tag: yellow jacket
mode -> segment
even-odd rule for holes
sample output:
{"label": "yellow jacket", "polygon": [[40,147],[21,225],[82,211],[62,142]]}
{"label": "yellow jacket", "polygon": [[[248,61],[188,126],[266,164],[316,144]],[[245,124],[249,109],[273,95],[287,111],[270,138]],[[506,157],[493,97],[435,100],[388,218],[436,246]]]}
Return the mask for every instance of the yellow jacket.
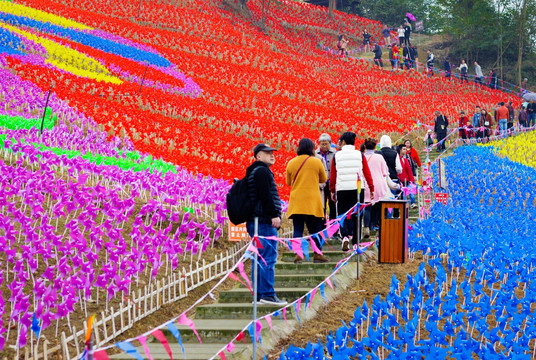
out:
{"label": "yellow jacket", "polygon": [[327,176],[321,160],[313,156],[306,161],[296,177],[298,170],[308,155],[299,155],[288,162],[286,169],[286,182],[291,188],[289,203],[287,214],[290,218],[293,214],[310,215],[321,218],[324,216],[320,189],[319,184],[327,182]]}

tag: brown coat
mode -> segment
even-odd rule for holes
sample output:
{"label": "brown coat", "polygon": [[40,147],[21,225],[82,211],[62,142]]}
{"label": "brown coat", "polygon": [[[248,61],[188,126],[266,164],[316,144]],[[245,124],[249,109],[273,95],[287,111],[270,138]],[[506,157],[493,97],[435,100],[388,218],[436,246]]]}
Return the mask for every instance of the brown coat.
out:
{"label": "brown coat", "polygon": [[288,218],[294,214],[311,215],[321,218],[324,216],[321,195],[319,185],[327,181],[327,176],[321,160],[313,156],[308,159],[303,166],[296,177],[298,170],[308,155],[299,155],[288,162],[286,169],[286,182],[291,188],[289,203],[287,212]]}

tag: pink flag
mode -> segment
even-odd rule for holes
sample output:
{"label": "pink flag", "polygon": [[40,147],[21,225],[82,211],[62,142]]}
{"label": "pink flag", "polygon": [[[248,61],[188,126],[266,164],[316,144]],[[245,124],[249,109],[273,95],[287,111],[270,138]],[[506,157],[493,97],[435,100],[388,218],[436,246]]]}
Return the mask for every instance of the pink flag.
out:
{"label": "pink flag", "polygon": [[317,290],[316,286],[312,291],[311,293],[310,300],[308,306],[309,307],[310,307],[315,296]]}
{"label": "pink flag", "polygon": [[291,242],[292,246],[292,250],[301,258],[303,259],[304,257],[303,251],[301,247],[301,241],[298,239],[292,239]]}
{"label": "pink flag", "polygon": [[218,354],[222,360],[226,360],[226,357],[224,351],[219,352]]}
{"label": "pink flag", "polygon": [[263,327],[261,322],[260,321],[256,321],[256,341],[259,341],[259,338]]}
{"label": "pink flag", "polygon": [[267,315],[266,314],[265,319],[267,322],[270,328],[270,330],[273,330],[272,324],[272,320],[271,315]]}
{"label": "pink flag", "polygon": [[244,270],[244,264],[241,262],[240,261],[237,265],[240,274],[246,281],[250,290],[251,290],[252,287],[248,277]]}
{"label": "pink flag", "polygon": [[138,339],[142,346],[149,360],[153,360],[152,356],[151,355],[148,347],[146,343],[147,339],[147,337],[146,336],[142,336],[138,338]]}
{"label": "pink flag", "polygon": [[235,347],[234,343],[232,341],[228,343],[226,348],[227,352],[232,353],[230,352],[234,351]]}
{"label": "pink flag", "polygon": [[232,272],[231,271],[228,275],[229,278],[235,280],[239,282],[249,289],[252,294],[253,294],[253,290],[249,286],[239,279],[237,275]]}
{"label": "pink flag", "polygon": [[[313,252],[318,254],[323,255],[321,251],[317,246],[315,241],[313,240],[315,239],[310,238],[311,248],[312,246]],[[323,234],[322,232],[321,234]]]}
{"label": "pink flag", "polygon": [[267,266],[267,262],[265,260],[260,254],[257,248],[251,243],[248,248],[247,250],[255,254],[262,260],[265,265],[266,266]]}
{"label": "pink flag", "polygon": [[283,308],[283,316],[285,323],[287,323],[286,312],[287,308],[285,308],[287,307]]}
{"label": "pink flag", "polygon": [[187,317],[185,313],[183,313],[179,318],[178,323],[182,325],[186,325],[190,327],[197,337],[200,343],[202,343],[202,341],[198,333],[195,328],[193,321]]}
{"label": "pink flag", "polygon": [[341,224],[337,223],[332,226],[331,226],[327,229],[328,233],[328,236],[331,237],[336,233],[340,226],[340,225]]}
{"label": "pink flag", "polygon": [[99,350],[101,351],[96,351],[93,356],[95,360],[109,360],[109,358],[107,354],[106,350]]}
{"label": "pink flag", "polygon": [[157,329],[151,333],[156,339],[160,341],[168,354],[171,360],[173,360],[173,357],[172,352],[166,337],[160,329]]}
{"label": "pink flag", "polygon": [[331,287],[329,288],[333,289],[333,287],[330,277],[329,277],[327,278],[326,279],[326,283]]}

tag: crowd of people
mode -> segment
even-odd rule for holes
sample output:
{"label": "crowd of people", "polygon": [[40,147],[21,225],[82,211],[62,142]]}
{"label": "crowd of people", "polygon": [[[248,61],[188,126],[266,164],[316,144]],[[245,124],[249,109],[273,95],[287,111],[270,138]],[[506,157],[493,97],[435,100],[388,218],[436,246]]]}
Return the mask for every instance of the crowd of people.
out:
{"label": "crowd of people", "polygon": [[[412,28],[410,20],[406,18],[403,24],[396,28],[389,28],[385,25],[381,33],[381,39],[375,41],[366,28],[362,32],[362,42],[358,49],[365,52],[373,51],[374,55],[374,64],[383,68],[384,66],[382,58],[383,54],[382,46],[387,47],[389,54],[389,59],[392,69],[397,70],[408,70],[418,68],[419,60],[419,53],[417,47],[411,44],[411,38]],[[459,65],[451,64],[450,57],[446,57],[443,63],[443,69],[439,69],[435,68],[436,62],[435,56],[431,50],[427,50],[426,63],[423,68],[427,75],[431,77],[437,74],[441,74],[448,79],[453,79],[453,70],[459,70],[458,76],[461,82],[469,82],[470,77],[476,84],[485,85],[496,90],[499,86],[499,80],[495,69],[491,69],[486,77],[477,61],[473,61],[474,69],[474,75],[470,74],[470,69],[465,59],[461,59]],[[341,34],[336,45],[340,56],[348,56],[348,47],[349,41],[345,35]],[[526,89],[528,79],[525,78],[520,87],[521,92],[527,92]]]}
{"label": "crowd of people", "polygon": [[[380,226],[381,201],[403,196],[401,189],[414,183],[417,172],[421,164],[417,151],[413,148],[410,140],[405,140],[401,145],[393,147],[389,135],[381,136],[379,147],[376,139],[368,138],[360,145],[356,144],[356,134],[352,132],[344,132],[334,145],[329,134],[321,134],[317,147],[311,139],[305,138],[300,140],[295,157],[289,161],[286,167],[286,185],[291,187],[287,215],[293,224],[293,238],[302,238],[306,227],[310,234],[320,233],[326,222],[348,212],[358,203],[367,205],[361,215],[363,226],[358,230],[358,211],[342,222],[339,232],[342,250],[348,251],[351,245],[356,245],[360,235],[368,239],[371,230]],[[274,269],[277,258],[277,243],[264,238],[277,236],[277,231],[281,226],[281,208],[279,195],[273,174],[269,168],[275,163],[275,149],[265,144],[258,144],[253,151],[255,161],[245,170],[251,199],[254,199],[254,210],[246,224],[248,232],[252,238],[255,234],[255,218],[258,222],[257,233],[260,237],[259,253],[265,261],[259,262],[258,273],[258,303],[284,306],[286,302],[278,298],[274,289]],[[321,252],[323,241],[315,237],[313,261],[319,263],[329,261]],[[412,207],[416,207],[414,195],[407,195]],[[297,255],[293,262],[300,263],[303,259]]]}
{"label": "crowd of people", "polygon": [[[310,234],[318,234],[328,221],[348,212],[358,203],[366,205],[362,214],[356,211],[342,222],[339,232],[342,250],[347,251],[356,244],[360,235],[366,238],[370,236],[371,229],[379,229],[381,217],[381,201],[402,198],[409,200],[412,208],[416,207],[415,196],[411,191],[401,191],[415,185],[417,173],[421,163],[419,156],[409,139],[405,139],[397,146],[393,146],[389,135],[383,135],[378,143],[376,139],[368,138],[361,144],[356,144],[357,136],[352,132],[344,132],[334,144],[329,134],[324,133],[319,137],[317,146],[310,138],[300,139],[295,157],[289,161],[286,167],[286,185],[291,188],[287,214],[293,225],[293,238],[303,238],[306,227]],[[247,223],[248,232],[252,238],[255,234],[254,219],[258,219],[257,233],[260,237],[259,253],[265,261],[259,262],[258,275],[258,303],[284,306],[286,302],[278,298],[274,290],[274,269],[277,258],[277,243],[265,238],[277,236],[277,231],[281,226],[281,204],[276,183],[270,168],[275,162],[275,149],[265,144],[258,144],[253,151],[255,161],[248,167],[246,174],[250,195],[256,206]],[[485,141],[488,136],[508,133],[512,128],[534,127],[536,119],[536,102],[532,100],[515,110],[511,102],[500,102],[491,112],[477,105],[472,112],[461,111],[458,121],[459,137],[465,141],[475,138]],[[445,143],[450,123],[448,117],[436,110],[434,123],[424,139],[428,146],[434,145],[434,135],[437,141],[435,145],[438,152],[445,150]],[[313,261],[321,263],[329,261],[321,252],[323,241],[318,237],[314,237]],[[297,255],[293,262],[300,263],[303,259]],[[358,230],[358,223],[363,225]]]}
{"label": "crowd of people", "polygon": [[[485,142],[490,136],[499,135],[507,135],[509,131],[516,130],[521,130],[534,127],[536,120],[536,103],[533,99],[528,102],[524,103],[516,110],[513,106],[512,101],[498,103],[491,112],[480,106],[475,106],[474,111],[466,112],[462,109],[458,118],[458,135],[464,142],[468,142],[472,139],[477,139]],[[445,141],[449,124],[448,118],[439,111],[436,111],[433,132],[430,128],[425,138],[428,146],[431,146],[434,142],[434,135],[437,142],[436,152],[445,150]]]}

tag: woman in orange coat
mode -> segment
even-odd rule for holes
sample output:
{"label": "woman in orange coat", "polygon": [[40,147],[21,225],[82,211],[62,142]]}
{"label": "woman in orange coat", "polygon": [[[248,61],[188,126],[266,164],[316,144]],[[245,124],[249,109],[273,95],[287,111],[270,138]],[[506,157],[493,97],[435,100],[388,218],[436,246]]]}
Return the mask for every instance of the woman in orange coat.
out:
{"label": "woman in orange coat", "polygon": [[[305,138],[299,141],[297,152],[298,156],[289,161],[286,168],[286,182],[291,188],[287,215],[293,222],[294,231],[293,238],[302,238],[305,225],[311,235],[322,231],[323,208],[319,184],[327,182],[327,175],[322,161],[315,156],[315,146],[312,140]],[[314,262],[326,262],[329,260],[322,255],[314,253]],[[319,239],[315,239],[317,247],[321,249]],[[294,263],[301,262],[301,258],[296,256]]]}

